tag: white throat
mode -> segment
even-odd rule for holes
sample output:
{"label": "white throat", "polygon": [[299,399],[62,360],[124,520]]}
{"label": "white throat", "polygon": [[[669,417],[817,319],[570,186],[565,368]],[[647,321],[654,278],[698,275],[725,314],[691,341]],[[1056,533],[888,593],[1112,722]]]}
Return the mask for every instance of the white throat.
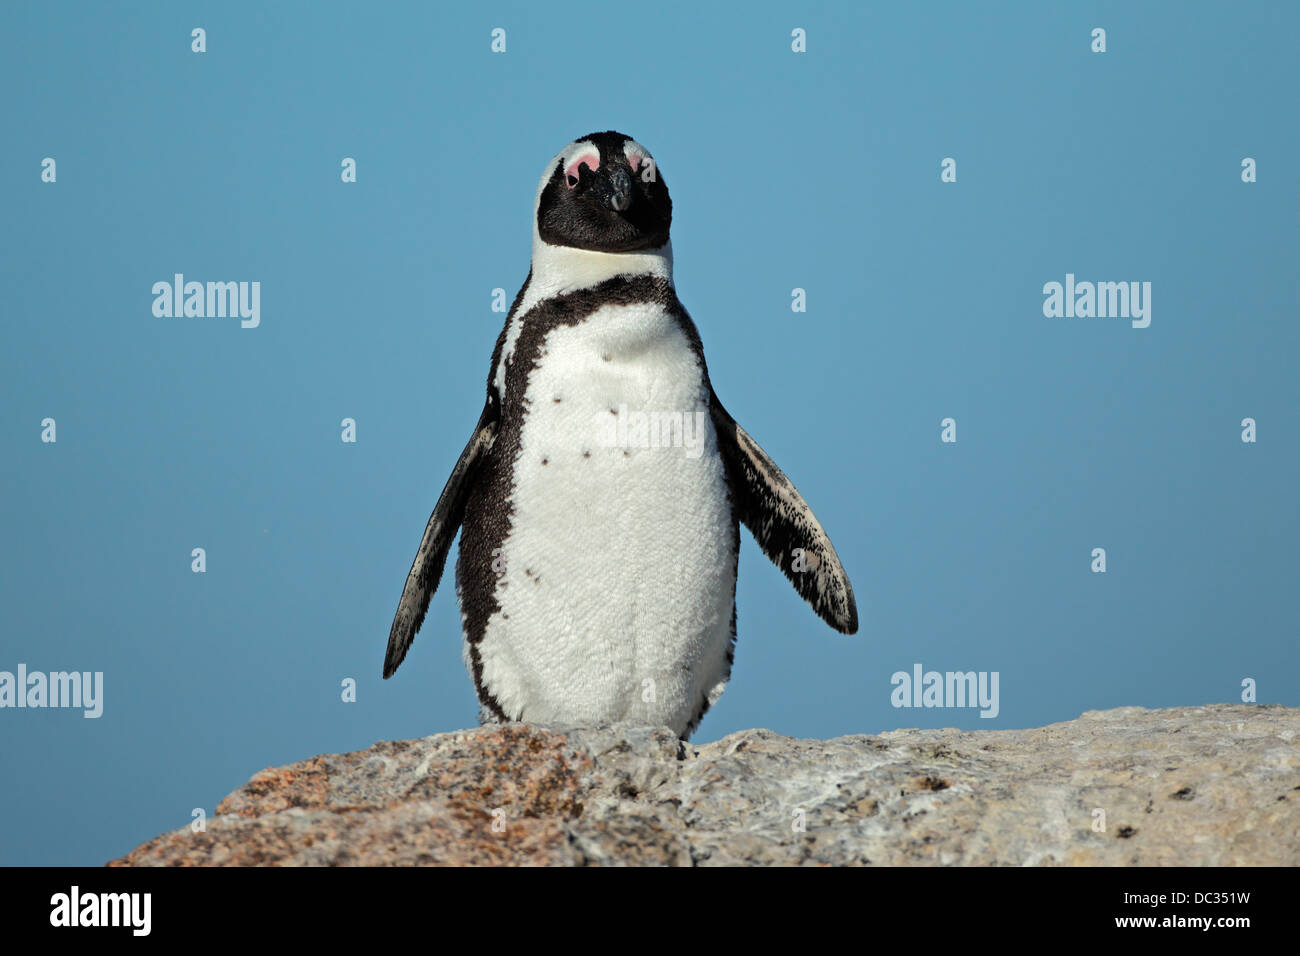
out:
{"label": "white throat", "polygon": [[619,275],[647,275],[665,279],[671,284],[673,276],[673,262],[671,241],[656,249],[633,253],[611,253],[552,245],[543,241],[534,229],[531,269],[532,279],[519,311],[520,316],[537,302],[557,295],[592,286]]}

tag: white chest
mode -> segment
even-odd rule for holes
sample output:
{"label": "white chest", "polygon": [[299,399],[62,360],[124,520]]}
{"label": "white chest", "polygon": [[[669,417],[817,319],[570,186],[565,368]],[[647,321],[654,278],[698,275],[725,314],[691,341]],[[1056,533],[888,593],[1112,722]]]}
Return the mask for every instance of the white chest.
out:
{"label": "white chest", "polygon": [[597,723],[624,720],[670,725],[681,732],[704,698],[715,699],[728,675],[735,579],[735,537],[722,464],[708,410],[708,392],[696,355],[674,318],[655,305],[604,307],[578,325],[558,327],[547,334],[523,396],[506,396],[526,407],[513,474],[511,532],[501,547],[504,571],[496,586],[497,605],[480,646],[484,680],[507,713],[540,722]]}

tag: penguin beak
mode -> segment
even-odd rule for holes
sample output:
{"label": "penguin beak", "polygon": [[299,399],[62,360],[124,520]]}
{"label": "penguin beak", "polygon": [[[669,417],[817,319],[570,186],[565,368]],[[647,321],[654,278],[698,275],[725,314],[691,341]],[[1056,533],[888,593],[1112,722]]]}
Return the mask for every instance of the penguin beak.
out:
{"label": "penguin beak", "polygon": [[626,169],[617,166],[609,176],[609,187],[610,191],[607,200],[609,206],[614,212],[622,213],[630,207],[633,196],[631,179]]}
{"label": "penguin beak", "polygon": [[590,167],[584,164],[578,168],[577,175],[579,180],[575,187],[575,192],[582,193],[590,190],[591,198],[598,204],[618,213],[625,212],[631,205],[634,198],[632,182],[628,169],[617,165],[607,175],[603,170],[599,172],[592,171]]}

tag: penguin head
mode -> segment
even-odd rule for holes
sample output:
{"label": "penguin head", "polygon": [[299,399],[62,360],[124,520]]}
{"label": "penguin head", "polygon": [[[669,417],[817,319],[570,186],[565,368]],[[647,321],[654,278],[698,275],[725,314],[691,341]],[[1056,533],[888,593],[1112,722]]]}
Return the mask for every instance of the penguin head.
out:
{"label": "penguin head", "polygon": [[622,133],[607,131],[588,135],[569,144],[547,167],[539,184],[535,226],[538,239],[549,245],[612,253],[633,253],[662,248],[669,240],[672,206],[667,187],[651,154],[642,146]]}

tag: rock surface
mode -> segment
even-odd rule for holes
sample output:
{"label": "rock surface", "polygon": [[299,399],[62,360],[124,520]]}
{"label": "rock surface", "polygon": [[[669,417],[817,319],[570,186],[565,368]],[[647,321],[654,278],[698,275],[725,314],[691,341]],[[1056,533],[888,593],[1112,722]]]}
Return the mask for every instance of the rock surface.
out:
{"label": "rock surface", "polygon": [[763,730],[743,731],[705,745],[681,744],[670,730],[629,727],[570,729],[505,724],[391,743],[262,771],[221,803],[202,834],[183,827],[144,844],[111,865],[399,865],[432,864],[633,865],[949,864],[968,865],[1295,865],[1300,862],[1300,707],[1216,705],[1154,710],[1133,707],[1086,713],[1076,720],[1036,729],[996,731],[906,730],[825,740],[788,738]]}

